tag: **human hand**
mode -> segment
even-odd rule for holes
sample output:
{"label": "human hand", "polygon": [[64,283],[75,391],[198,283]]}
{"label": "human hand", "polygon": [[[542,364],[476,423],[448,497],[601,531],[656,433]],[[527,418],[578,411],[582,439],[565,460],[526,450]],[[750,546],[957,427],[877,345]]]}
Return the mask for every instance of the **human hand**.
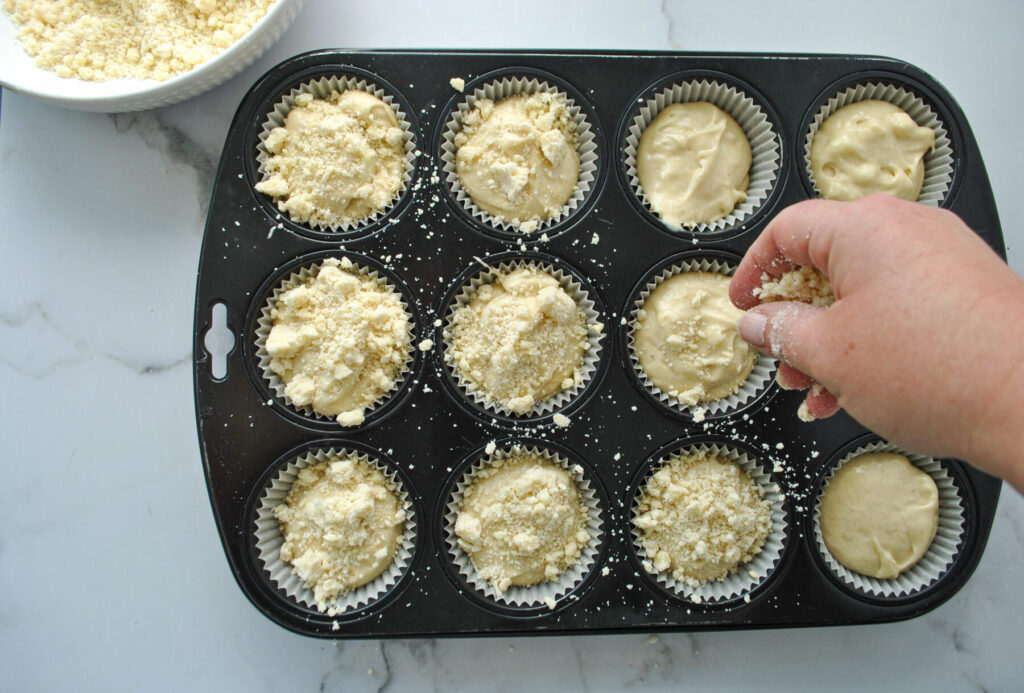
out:
{"label": "human hand", "polygon": [[[1018,461],[1024,448],[1024,428],[1019,417],[1024,400],[1024,283],[953,213],[880,195],[849,202],[810,200],[782,210],[749,249],[731,281],[730,298],[739,307],[750,311],[738,322],[741,335],[750,343],[780,360],[779,381],[785,388],[804,389],[816,381],[826,390],[809,394],[805,404],[810,414],[821,419],[842,408],[869,429],[902,446],[921,453],[962,457],[1024,489],[1024,464]],[[796,266],[815,266],[829,276],[837,301],[827,308],[789,302],[760,304],[752,291],[762,283],[762,272],[773,278]]]}

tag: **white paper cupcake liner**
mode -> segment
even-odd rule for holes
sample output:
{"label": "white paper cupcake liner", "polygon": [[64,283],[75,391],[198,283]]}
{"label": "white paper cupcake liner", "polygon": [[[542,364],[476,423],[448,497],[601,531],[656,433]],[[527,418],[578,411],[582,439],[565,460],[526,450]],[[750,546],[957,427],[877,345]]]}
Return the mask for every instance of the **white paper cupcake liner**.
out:
{"label": "white paper cupcake liner", "polygon": [[[510,445],[483,456],[468,467],[454,487],[445,506],[443,535],[448,557],[468,584],[491,600],[506,607],[527,608],[552,605],[575,589],[588,576],[596,561],[601,547],[603,518],[596,491],[581,466],[553,451],[535,446]],[[538,583],[531,586],[511,586],[500,594],[492,583],[480,577],[469,555],[460,547],[454,529],[466,491],[472,484],[476,475],[487,467],[500,464],[507,457],[522,454],[537,455],[564,469],[574,482],[587,514],[586,530],[591,539],[583,549],[576,564],[566,569],[555,581]]]}
{"label": "white paper cupcake liner", "polygon": [[[556,86],[535,77],[507,76],[479,86],[460,103],[451,113],[442,136],[440,155],[443,175],[457,201],[478,221],[494,229],[509,232],[535,233],[543,231],[559,223],[573,213],[583,202],[593,188],[598,174],[598,140],[584,110],[573,98]],[[457,148],[454,141],[462,126],[464,117],[474,106],[478,100],[488,99],[496,103],[513,95],[543,93],[560,94],[567,103],[576,128],[577,149],[580,165],[579,176],[574,190],[557,215],[542,219],[538,219],[533,227],[528,230],[521,228],[525,223],[502,220],[479,208],[462,186],[456,168],[456,158]]]}
{"label": "white paper cupcake liner", "polygon": [[[542,416],[562,408],[585,389],[596,371],[601,358],[604,327],[599,321],[599,314],[585,287],[571,274],[552,264],[543,261],[530,259],[519,259],[502,262],[497,266],[482,270],[467,281],[457,293],[445,312],[444,324],[442,329],[445,365],[463,394],[477,404],[504,416],[527,418]],[[521,268],[535,268],[552,276],[575,302],[583,316],[587,332],[588,345],[579,369],[581,375],[580,382],[572,387],[558,392],[535,404],[529,412],[521,414],[513,412],[503,404],[494,400],[481,388],[462,374],[451,357],[451,326],[454,313],[460,307],[469,304],[481,286],[493,282],[501,275]],[[599,329],[590,327],[600,325]]]}
{"label": "white paper cupcake liner", "polygon": [[698,403],[692,406],[686,405],[651,382],[641,366],[635,343],[638,313],[654,290],[664,281],[676,275],[696,271],[712,272],[731,276],[736,268],[735,264],[713,258],[699,258],[674,264],[661,272],[644,287],[636,298],[628,316],[628,334],[627,343],[629,359],[635,373],[644,389],[662,405],[692,418],[696,413],[705,416],[718,416],[733,412],[745,406],[765,391],[774,379],[777,361],[760,352],[752,370],[737,392],[727,397]]}
{"label": "white paper cupcake liner", "polygon": [[[414,507],[408,492],[393,470],[362,452],[333,448],[312,450],[286,463],[267,483],[257,505],[254,526],[258,559],[264,573],[275,586],[289,598],[301,605],[334,616],[358,609],[381,598],[401,579],[411,563],[415,544],[417,527]],[[291,565],[280,558],[280,549],[284,541],[280,525],[273,510],[284,502],[300,471],[305,467],[338,458],[352,456],[373,468],[380,470],[391,483],[397,496],[403,505],[407,517],[403,534],[392,562],[376,579],[343,595],[339,595],[334,602],[327,604],[317,603],[312,589],[306,587]]]}
{"label": "white paper cupcake liner", "polygon": [[[906,451],[886,441],[877,441],[859,447],[842,458],[827,474],[818,493],[813,510],[814,538],[818,552],[830,571],[850,590],[864,596],[893,599],[913,596],[940,580],[950,569],[962,548],[965,529],[965,516],[964,503],[953,477],[942,463],[930,457]],[[821,503],[825,490],[839,468],[856,457],[873,452],[892,452],[904,455],[916,466],[932,478],[938,489],[939,519],[937,533],[931,545],[919,562],[893,579],[887,580],[873,578],[847,569],[834,558],[825,545],[820,525]]]}
{"label": "white paper cupcake liner", "polygon": [[[785,496],[778,484],[773,481],[767,468],[738,448],[716,443],[701,443],[694,445],[684,445],[668,454],[651,466],[633,497],[630,518],[632,540],[643,567],[666,591],[693,604],[714,604],[741,598],[755,589],[766,580],[780,563],[785,546],[788,525],[785,507]],[[771,504],[772,529],[758,554],[749,562],[739,565],[735,571],[718,580],[701,583],[695,588],[674,578],[671,571],[656,572],[643,544],[642,533],[637,525],[641,497],[650,477],[675,456],[705,452],[732,460],[765,492],[764,498]]]}
{"label": "white paper cupcake liner", "polygon": [[[279,100],[267,114],[257,138],[257,172],[262,180],[266,179],[265,163],[272,156],[265,146],[265,140],[273,128],[283,126],[289,112],[295,104],[295,100],[300,94],[308,93],[319,99],[326,99],[334,93],[342,93],[349,90],[364,91],[387,103],[394,111],[403,133],[403,147],[406,161],[402,181],[392,200],[383,208],[360,220],[341,225],[323,225],[292,219],[294,223],[321,231],[338,232],[347,232],[368,226],[390,211],[401,198],[408,188],[415,168],[417,149],[411,122],[394,96],[376,84],[361,77],[340,74],[310,81],[293,88]],[[287,216],[287,212],[280,211],[276,205],[276,198],[268,198],[274,200],[276,213]]]}
{"label": "white paper cupcake liner", "polygon": [[[271,358],[266,348],[266,342],[273,325],[271,313],[281,294],[317,276],[323,264],[323,259],[295,269],[287,278],[282,279],[273,290],[265,303],[257,320],[254,339],[257,364],[264,380],[276,397],[294,411],[308,418],[323,421],[336,421],[335,416],[318,413],[309,405],[299,406],[286,395],[286,385],[279,375],[270,369]],[[353,260],[353,269],[361,275],[374,281],[381,287],[390,290],[398,296],[409,326],[409,343],[405,361],[391,389],[377,397],[375,401],[363,410],[365,418],[381,406],[400,389],[409,374],[415,355],[414,351],[416,339],[414,318],[405,296],[400,290],[375,270]]]}
{"label": "white paper cupcake liner", "polygon": [[905,111],[919,126],[930,128],[935,134],[934,148],[924,156],[924,175],[922,189],[916,201],[936,208],[943,202],[949,190],[953,175],[954,158],[951,139],[946,127],[937,114],[923,99],[907,88],[884,82],[869,82],[848,87],[827,100],[816,113],[805,136],[804,157],[805,171],[816,194],[821,197],[821,192],[816,185],[811,167],[810,154],[813,140],[824,121],[842,107],[865,100],[877,100],[889,102]]}
{"label": "white paper cupcake liner", "polygon": [[[634,194],[651,213],[658,216],[642,189],[637,171],[637,153],[643,133],[660,112],[673,103],[709,102],[729,114],[742,129],[751,146],[752,160],[746,199],[737,205],[732,212],[718,219],[692,226],[686,226],[685,230],[694,233],[714,233],[738,226],[752,216],[768,198],[778,177],[781,158],[781,141],[765,111],[753,98],[734,86],[725,83],[703,79],[674,84],[662,90],[644,102],[629,123],[623,152],[626,175]],[[680,227],[673,226],[662,220],[663,225],[672,230],[684,230]]]}

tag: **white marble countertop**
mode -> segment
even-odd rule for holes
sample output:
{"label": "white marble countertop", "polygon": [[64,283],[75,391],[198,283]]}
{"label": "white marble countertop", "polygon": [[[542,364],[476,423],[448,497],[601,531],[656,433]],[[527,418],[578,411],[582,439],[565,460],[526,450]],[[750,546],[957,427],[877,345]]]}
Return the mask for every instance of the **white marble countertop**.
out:
{"label": "white marble countertop", "polygon": [[186,103],[152,112],[111,116],[64,111],[5,91],[0,109],[1,288],[7,298],[0,307],[0,379],[4,384],[0,433],[5,451],[0,489],[0,666],[5,690],[555,690],[682,689],[878,689],[1019,690],[1024,679],[1019,650],[1024,620],[1024,500],[1005,488],[988,547],[974,576],[951,600],[922,618],[881,626],[661,635],[652,643],[646,635],[396,641],[324,642],[291,634],[266,619],[248,603],[231,576],[213,523],[196,439],[191,376],[191,335],[196,270],[211,182],[233,111],[252,82],[273,64],[300,51],[330,47],[435,47],[659,49],[710,51],[869,53],[903,58],[932,74],[955,95],[972,124],[992,182],[1013,269],[1024,273],[1024,217],[1015,188],[1024,147],[1020,139],[1023,6],[1015,2],[881,1],[836,4],[801,2],[446,2],[341,3],[312,0],[270,53],[227,84]]}

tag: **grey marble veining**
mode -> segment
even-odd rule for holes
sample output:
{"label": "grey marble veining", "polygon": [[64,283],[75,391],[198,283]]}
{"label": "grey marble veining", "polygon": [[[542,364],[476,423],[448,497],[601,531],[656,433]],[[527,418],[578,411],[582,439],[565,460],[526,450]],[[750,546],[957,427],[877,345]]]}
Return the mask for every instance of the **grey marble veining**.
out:
{"label": "grey marble veining", "polygon": [[162,159],[170,165],[183,165],[194,170],[196,178],[196,188],[199,195],[199,211],[204,219],[209,206],[209,192],[212,188],[220,154],[219,149],[206,148],[179,128],[165,121],[160,111],[117,114],[109,115],[118,134],[133,133],[148,147],[160,153]]}
{"label": "grey marble veining", "polygon": [[679,35],[680,28],[677,23],[682,19],[677,19],[676,12],[678,5],[674,5],[670,0],[663,0],[660,4],[660,10],[665,26],[665,41],[667,49],[676,50],[680,50],[685,48]]}
{"label": "grey marble veining", "polygon": [[721,690],[1020,690],[1024,679],[1019,647],[1024,619],[1024,498],[1005,489],[985,555],[970,582],[948,602],[923,617],[893,624],[838,628],[592,636],[330,642],[303,638],[275,626],[251,606],[234,583],[218,541],[202,475],[192,408],[191,337],[196,268],[212,180],[232,115],[245,90],[275,62],[302,51],[327,47],[553,47],[877,53],[905,57],[947,85],[968,115],[986,161],[1014,269],[1024,273],[1024,215],[1016,199],[1017,171],[1024,147],[1013,138],[1024,100],[1016,85],[1024,51],[1017,35],[1024,11],[1012,1],[978,7],[952,2],[773,3],[637,2],[414,3],[401,0],[388,6],[310,0],[293,27],[258,63],[209,94],[156,112],[111,116],[67,112],[6,92],[0,103],[0,263],[0,378],[4,384],[0,428],[5,451],[0,488],[0,656],[4,690],[516,691]]}

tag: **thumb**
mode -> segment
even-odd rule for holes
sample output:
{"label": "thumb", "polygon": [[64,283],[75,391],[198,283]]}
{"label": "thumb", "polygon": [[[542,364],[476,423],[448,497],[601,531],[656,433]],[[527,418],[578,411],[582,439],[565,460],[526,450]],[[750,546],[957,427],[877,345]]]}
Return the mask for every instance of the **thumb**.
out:
{"label": "thumb", "polygon": [[816,377],[811,363],[820,361],[821,348],[824,341],[820,319],[826,308],[793,302],[774,302],[756,306],[742,316],[738,322],[738,330],[741,337],[752,345],[812,377]]}

